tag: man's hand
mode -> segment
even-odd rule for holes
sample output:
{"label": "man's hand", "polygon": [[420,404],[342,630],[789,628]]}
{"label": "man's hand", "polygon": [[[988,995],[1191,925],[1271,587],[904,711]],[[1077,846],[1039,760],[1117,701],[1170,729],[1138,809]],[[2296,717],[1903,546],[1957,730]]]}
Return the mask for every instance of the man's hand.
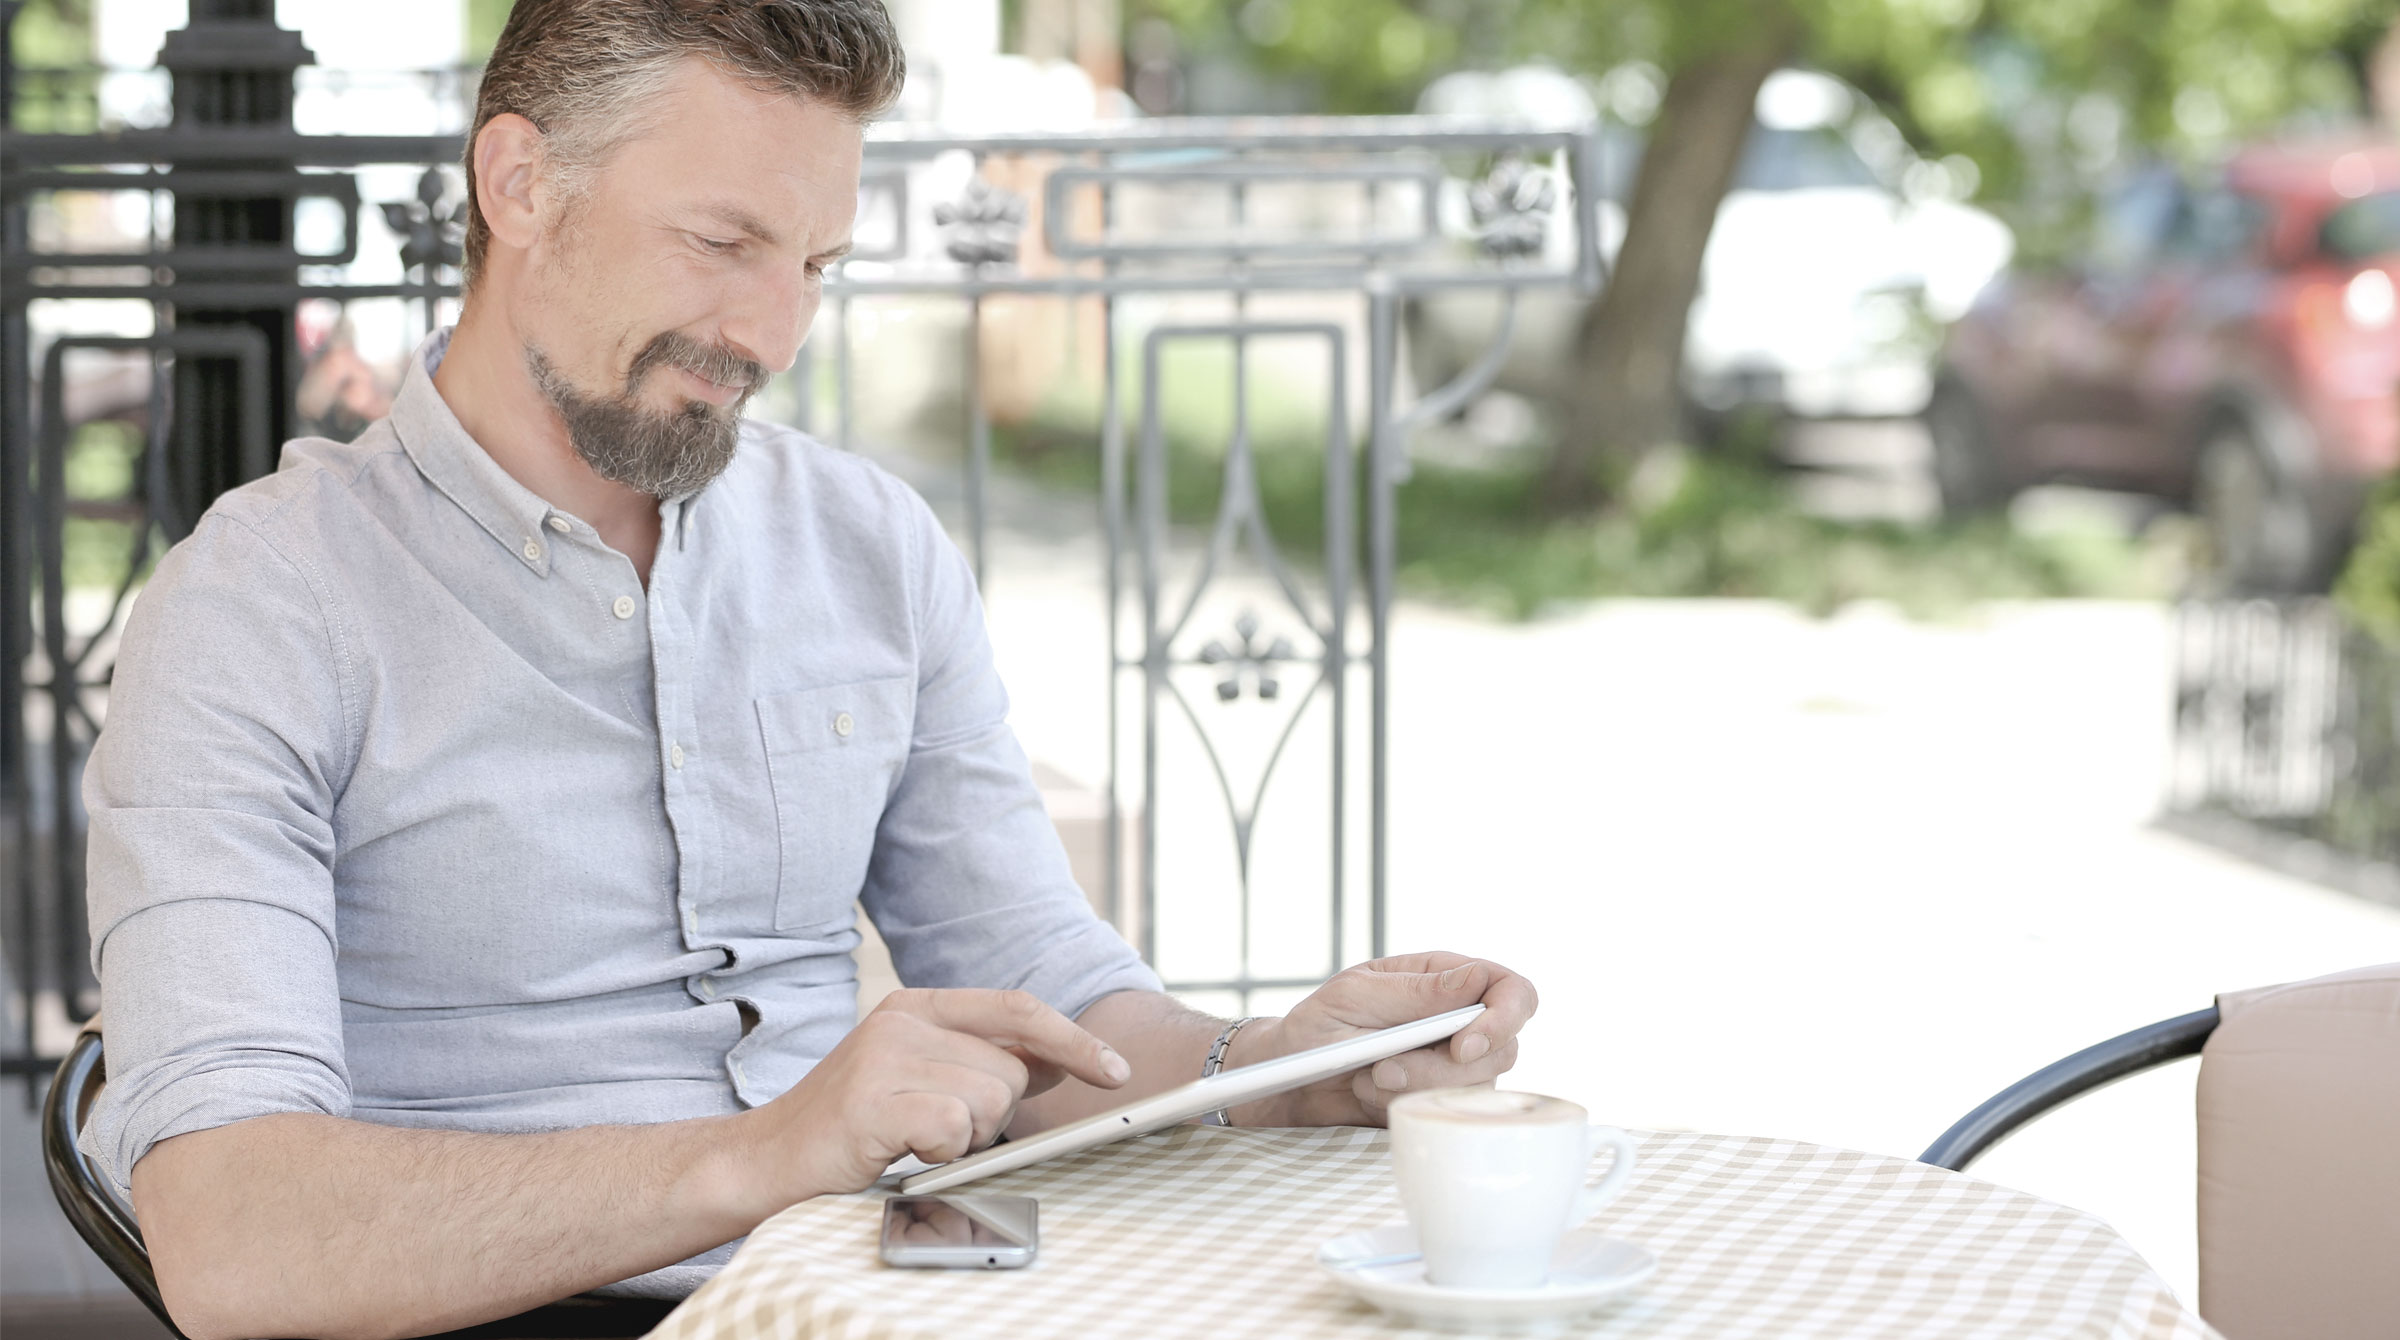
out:
{"label": "man's hand", "polygon": [[1111,1047],[1028,993],[1012,990],[900,990],[889,995],[794,1088],[757,1110],[752,1153],[759,1162],[744,1179],[766,1197],[760,1218],[815,1194],[864,1190],[900,1156],[912,1154],[932,1164],[952,1160],[990,1144],[1008,1122],[1021,1098],[1047,1090],[1067,1074],[1099,1088],[1116,1089],[1130,1077],[1130,1067]]}
{"label": "man's hand", "polygon": [[1512,1067],[1517,1055],[1517,1034],[1539,1005],[1531,982],[1494,962],[1438,951],[1377,959],[1342,971],[1280,1019],[1262,1019],[1243,1027],[1228,1052],[1227,1069],[1301,1051],[1480,1002],[1486,1011],[1450,1039],[1391,1057],[1366,1068],[1232,1111],[1236,1125],[1384,1125],[1387,1104],[1405,1091],[1488,1084]]}

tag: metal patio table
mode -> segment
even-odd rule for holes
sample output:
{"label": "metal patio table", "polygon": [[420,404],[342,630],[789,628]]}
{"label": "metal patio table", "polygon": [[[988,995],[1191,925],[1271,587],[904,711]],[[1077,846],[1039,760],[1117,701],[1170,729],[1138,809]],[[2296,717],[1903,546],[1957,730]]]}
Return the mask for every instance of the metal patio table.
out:
{"label": "metal patio table", "polygon": [[[1042,1256],[1024,1271],[889,1270],[876,1259],[880,1194],[820,1198],[785,1210],[754,1232],[725,1270],[669,1316],[651,1340],[916,1340],[1039,1337],[1345,1337],[1430,1335],[1354,1301],[1313,1262],[1316,1246],[1341,1233],[1402,1221],[1381,1129],[1232,1130],[1188,1126],[990,1179],[977,1188],[1041,1200]],[[1606,1337],[1824,1336],[1855,1340],[2072,1335],[2100,1340],[2200,1340],[2216,1336],[2109,1226],[2089,1214],[1914,1161],[1781,1139],[1639,1131],[1641,1163],[1633,1180],[1592,1226],[1649,1247],[1661,1263],[1651,1280],[1613,1305],[1543,1334]]]}

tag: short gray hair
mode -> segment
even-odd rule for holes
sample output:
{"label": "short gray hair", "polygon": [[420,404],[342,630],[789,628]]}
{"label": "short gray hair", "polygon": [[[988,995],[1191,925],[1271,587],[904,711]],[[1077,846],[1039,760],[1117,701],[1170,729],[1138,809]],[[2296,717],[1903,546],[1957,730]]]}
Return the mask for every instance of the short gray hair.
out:
{"label": "short gray hair", "polygon": [[759,90],[806,96],[864,123],[897,99],[905,78],[905,57],[882,0],[518,0],[484,69],[467,150],[468,211],[462,272],[470,288],[479,272],[490,234],[475,199],[474,138],[494,116],[514,113],[528,118],[543,134],[542,171],[569,201],[579,196],[593,169],[642,126],[640,109],[654,98],[683,60],[697,56]]}

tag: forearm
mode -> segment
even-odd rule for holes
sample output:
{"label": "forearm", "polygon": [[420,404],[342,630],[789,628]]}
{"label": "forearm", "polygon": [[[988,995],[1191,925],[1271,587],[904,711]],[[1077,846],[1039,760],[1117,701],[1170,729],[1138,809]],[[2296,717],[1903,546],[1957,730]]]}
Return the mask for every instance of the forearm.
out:
{"label": "forearm", "polygon": [[[1009,1131],[1021,1136],[1098,1113],[1198,1079],[1207,1055],[1227,1021],[1186,1007],[1165,994],[1145,991],[1126,991],[1104,996],[1075,1018],[1078,1025],[1110,1045],[1132,1065],[1133,1078],[1119,1089],[1102,1089],[1069,1077],[1044,1093],[1021,1102]],[[1265,1045],[1278,1020],[1260,1019],[1244,1026],[1229,1049],[1222,1067],[1229,1069],[1276,1054]],[[1279,1101],[1271,1099],[1232,1110],[1236,1125],[1291,1125]]]}
{"label": "forearm", "polygon": [[774,1209],[774,1193],[745,1179],[743,1116],[514,1135],[406,1130],[318,1115],[286,1114],[254,1119],[162,1141],[133,1170],[134,1197],[165,1302],[181,1328],[196,1340],[267,1335],[307,1335],[346,1340],[420,1334],[491,1319],[679,1261],[742,1235]]}

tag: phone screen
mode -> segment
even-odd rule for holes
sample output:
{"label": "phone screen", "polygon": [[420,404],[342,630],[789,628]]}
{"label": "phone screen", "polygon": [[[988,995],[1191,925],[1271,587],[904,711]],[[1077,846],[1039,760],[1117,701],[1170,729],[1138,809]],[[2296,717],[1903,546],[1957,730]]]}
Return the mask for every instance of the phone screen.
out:
{"label": "phone screen", "polygon": [[1021,1263],[1036,1245],[1037,1204],[1030,1196],[962,1195],[901,1195],[886,1199],[882,1230],[882,1253],[893,1264],[991,1265]]}

